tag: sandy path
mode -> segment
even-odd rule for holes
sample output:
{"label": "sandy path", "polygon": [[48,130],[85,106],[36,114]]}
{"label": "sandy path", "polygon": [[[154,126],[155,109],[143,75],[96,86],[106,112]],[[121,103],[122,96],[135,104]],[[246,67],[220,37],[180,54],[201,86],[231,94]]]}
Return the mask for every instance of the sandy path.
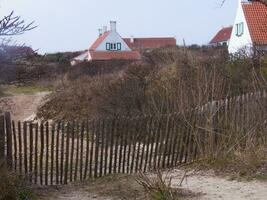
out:
{"label": "sandy path", "polygon": [[[248,182],[242,182],[233,180],[233,181],[226,178],[215,176],[213,172],[206,173],[208,172],[202,173],[194,173],[190,172],[182,184],[182,188],[188,189],[194,192],[204,194],[199,197],[194,199],[205,200],[263,200],[267,200],[267,182],[252,181]],[[173,170],[168,174],[173,177],[173,186],[176,187],[180,184],[181,178],[181,174],[184,174],[184,172],[177,170]]]}
{"label": "sandy path", "polygon": [[12,112],[11,113],[13,121],[14,120],[19,120],[23,121],[32,120],[35,118],[35,114],[37,110],[38,106],[40,106],[45,96],[49,94],[49,92],[41,92],[39,93],[34,94],[30,95],[27,95],[23,94],[9,97],[6,97],[0,98],[0,108],[4,111]]}
{"label": "sandy path", "polygon": [[[195,193],[194,197],[186,197],[185,200],[267,200],[267,183],[265,182],[252,181],[248,182],[231,181],[226,178],[216,176],[211,172],[207,173],[202,172],[194,173],[192,172],[188,173],[181,187],[179,185],[183,176],[185,172],[180,170],[173,170],[168,172],[168,176],[172,176],[172,185],[174,188],[183,188],[192,192]],[[115,191],[117,190],[122,192],[123,188],[130,188],[129,185],[133,184],[135,178],[132,178],[126,182],[128,183],[119,183],[122,185],[119,187],[112,188],[122,180],[114,180],[113,182],[107,183],[103,186],[98,184],[93,186],[84,184],[76,185],[62,186],[56,190],[52,189],[48,189],[49,192],[41,199],[48,200],[53,200],[60,199],[72,200],[76,199],[85,200],[89,199],[104,200],[112,200],[125,199],[125,195],[124,198],[118,196],[108,195],[107,194],[103,195],[101,194],[105,193],[112,194],[104,191],[106,190]],[[137,191],[141,189],[133,188],[129,190],[129,194]],[[130,198],[126,198],[131,200],[140,198]]]}

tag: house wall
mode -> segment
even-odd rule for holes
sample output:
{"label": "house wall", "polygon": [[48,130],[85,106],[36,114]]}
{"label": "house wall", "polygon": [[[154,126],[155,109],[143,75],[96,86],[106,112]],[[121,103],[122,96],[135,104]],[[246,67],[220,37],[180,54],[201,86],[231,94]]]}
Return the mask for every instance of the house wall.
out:
{"label": "house wall", "polygon": [[[243,10],[241,0],[239,0],[239,3],[235,20],[232,33],[231,36],[228,49],[229,53],[232,54],[239,52],[241,50],[248,54],[248,55],[252,53],[252,41],[248,27]],[[236,36],[236,24],[240,23],[243,22],[244,24],[244,31],[242,35],[240,36]]]}
{"label": "house wall", "polygon": [[109,34],[104,40],[96,49],[96,51],[107,51],[106,48],[106,43],[121,43],[121,51],[131,51],[131,50],[121,37],[116,31],[111,31]]}
{"label": "house wall", "polygon": [[223,41],[215,43],[211,43],[208,45],[212,46],[216,46],[214,47],[221,46],[228,46],[229,44],[229,40],[227,41]]}

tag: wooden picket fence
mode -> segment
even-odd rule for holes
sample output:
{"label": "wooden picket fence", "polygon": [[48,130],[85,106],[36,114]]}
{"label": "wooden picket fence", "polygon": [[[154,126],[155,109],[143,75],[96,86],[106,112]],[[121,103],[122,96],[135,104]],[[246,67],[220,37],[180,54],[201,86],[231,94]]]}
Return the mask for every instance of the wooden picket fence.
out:
{"label": "wooden picket fence", "polygon": [[[179,115],[173,115],[157,117],[116,118],[110,119],[103,119],[81,122],[61,122],[50,124],[47,122],[39,124],[38,123],[18,122],[10,121],[9,113],[6,115],[7,145],[7,156],[8,166],[21,174],[27,175],[28,180],[43,185],[65,184],[74,181],[100,177],[108,174],[123,173],[134,173],[140,171],[144,172],[161,168],[172,167],[192,160],[196,158],[196,148],[193,144],[191,136],[187,126],[182,125]],[[180,128],[185,130],[178,134]]]}
{"label": "wooden picket fence", "polygon": [[[210,103],[201,107],[194,109],[187,113],[176,113],[168,115],[154,116],[137,116],[133,118],[122,117],[68,122],[44,122],[40,123],[13,121],[9,113],[4,116],[0,116],[0,161],[5,160],[8,168],[24,176],[33,183],[43,185],[56,185],[105,176],[109,174],[145,172],[158,169],[171,168],[186,163],[194,161],[210,153],[217,153],[218,149],[222,150],[221,144],[234,139],[228,130],[235,131],[234,135],[246,136],[246,138],[255,142],[267,142],[267,122],[265,122],[267,114],[267,105],[266,92],[260,92],[227,99]],[[252,134],[247,135],[248,131],[253,133],[254,138],[248,138]],[[255,129],[255,122],[260,123]]]}

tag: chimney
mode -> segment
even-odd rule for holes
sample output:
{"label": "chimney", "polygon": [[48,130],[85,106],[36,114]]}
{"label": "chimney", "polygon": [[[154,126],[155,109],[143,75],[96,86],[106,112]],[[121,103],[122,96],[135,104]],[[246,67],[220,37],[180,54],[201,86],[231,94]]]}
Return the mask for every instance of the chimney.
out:
{"label": "chimney", "polygon": [[106,33],[107,31],[107,26],[103,26],[103,33]]}
{"label": "chimney", "polygon": [[99,37],[102,36],[103,33],[101,28],[98,29],[99,33]]}
{"label": "chimney", "polygon": [[134,36],[131,36],[130,41],[130,43],[134,43]]}
{"label": "chimney", "polygon": [[110,30],[116,32],[116,21],[110,21]]}

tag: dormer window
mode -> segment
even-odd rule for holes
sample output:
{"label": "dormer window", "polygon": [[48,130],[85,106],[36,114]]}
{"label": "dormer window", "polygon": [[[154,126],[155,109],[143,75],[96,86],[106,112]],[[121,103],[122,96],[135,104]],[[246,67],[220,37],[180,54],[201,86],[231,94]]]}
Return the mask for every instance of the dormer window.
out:
{"label": "dormer window", "polygon": [[120,51],[121,49],[121,43],[106,43],[106,50],[111,51]]}
{"label": "dormer window", "polygon": [[236,24],[235,28],[235,32],[236,36],[240,37],[241,36],[243,35],[244,31],[244,23],[242,22],[237,24]]}

